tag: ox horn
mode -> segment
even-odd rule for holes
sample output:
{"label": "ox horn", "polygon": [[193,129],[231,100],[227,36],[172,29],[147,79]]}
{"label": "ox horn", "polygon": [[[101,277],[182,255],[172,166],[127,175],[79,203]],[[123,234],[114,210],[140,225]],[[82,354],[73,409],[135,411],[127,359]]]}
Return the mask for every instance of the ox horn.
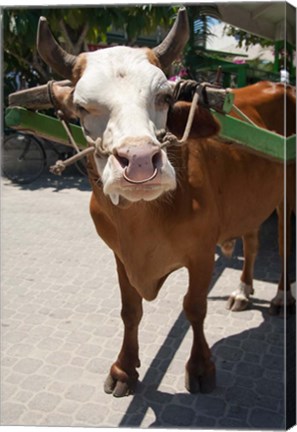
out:
{"label": "ox horn", "polygon": [[156,47],[153,50],[155,54],[159,60],[161,65],[164,69],[168,68],[172,63],[182,52],[189,38],[189,26],[187,13],[186,8],[180,8],[177,17],[173,26],[170,31],[162,42]]}
{"label": "ox horn", "polygon": [[44,61],[48,65],[56,72],[64,78],[71,79],[72,75],[72,71],[76,60],[76,56],[70,54],[63,50],[57,42],[53,36],[50,29],[46,17],[40,17],[38,26],[37,37],[37,49],[39,54]]}

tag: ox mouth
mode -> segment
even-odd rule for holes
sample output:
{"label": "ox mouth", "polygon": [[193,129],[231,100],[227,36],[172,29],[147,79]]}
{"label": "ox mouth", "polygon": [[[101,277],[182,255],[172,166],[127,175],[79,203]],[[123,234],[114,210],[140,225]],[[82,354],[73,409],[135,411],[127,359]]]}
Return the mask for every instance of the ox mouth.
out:
{"label": "ox mouth", "polygon": [[107,163],[102,177],[103,191],[111,200],[114,205],[119,205],[123,199],[133,203],[143,201],[143,202],[155,200],[165,193],[176,188],[176,179],[174,170],[166,158],[165,162],[154,167],[150,173],[149,170],[144,171],[144,177],[140,176],[135,177],[129,173],[123,163],[121,163],[117,157],[110,156]]}
{"label": "ox mouth", "polygon": [[146,201],[150,201],[155,199],[159,197],[163,193],[164,189],[159,185],[133,185],[132,187],[126,186],[122,188],[121,187],[120,195],[132,202],[141,201],[141,200]]}
{"label": "ox mouth", "polygon": [[164,185],[157,184],[153,184],[135,185],[126,184],[122,186],[114,189],[113,188],[113,192],[108,193],[113,204],[118,205],[124,202],[126,206],[127,201],[131,204],[139,202],[148,202],[153,201],[157,199],[162,195],[173,188],[165,187],[164,189]]}
{"label": "ox mouth", "polygon": [[121,189],[125,190],[134,191],[140,191],[153,190],[162,188],[160,183],[144,184],[141,183],[137,184],[131,184],[127,183],[129,184],[123,184],[121,185]]}

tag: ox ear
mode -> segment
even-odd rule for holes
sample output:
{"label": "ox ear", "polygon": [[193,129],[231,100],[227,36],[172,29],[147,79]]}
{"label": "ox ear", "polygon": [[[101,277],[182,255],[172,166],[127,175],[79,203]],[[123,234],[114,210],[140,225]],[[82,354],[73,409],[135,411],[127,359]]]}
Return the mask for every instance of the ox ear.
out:
{"label": "ox ear", "polygon": [[180,56],[189,38],[189,26],[187,12],[185,8],[180,8],[177,17],[173,26],[170,31],[162,42],[158,46],[153,49],[153,51],[158,59],[163,69],[167,69],[172,63],[175,60]]}
{"label": "ox ear", "polygon": [[[197,107],[195,113],[190,133],[189,138],[207,138],[218,134],[220,130],[220,126],[217,120],[214,118],[209,110],[201,107]],[[167,121],[167,126],[170,131],[180,139],[184,132],[186,125],[191,105],[190,102],[179,101],[172,106],[169,111]]]}
{"label": "ox ear", "polygon": [[66,118],[73,119],[77,118],[77,112],[74,105],[73,100],[73,95],[74,87],[71,86],[59,85],[58,82],[53,82],[51,89],[51,97],[53,100],[53,104],[56,109],[62,111]]}
{"label": "ox ear", "polygon": [[49,66],[56,72],[63,77],[68,79],[72,79],[72,74],[74,66],[76,62],[76,56],[69,54],[61,48],[53,36],[51,32],[47,21],[45,17],[40,17],[38,26],[37,35],[37,39],[36,43],[38,52],[40,56],[45,62]]}

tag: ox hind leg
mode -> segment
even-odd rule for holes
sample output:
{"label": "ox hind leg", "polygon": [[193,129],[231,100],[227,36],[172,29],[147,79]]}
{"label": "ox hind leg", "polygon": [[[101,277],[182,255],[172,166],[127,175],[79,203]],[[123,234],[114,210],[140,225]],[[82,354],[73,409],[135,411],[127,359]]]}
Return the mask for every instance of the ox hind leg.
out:
{"label": "ox hind leg", "polygon": [[278,232],[279,252],[282,263],[282,271],[276,296],[271,301],[269,312],[272,315],[277,315],[283,312],[285,307],[288,313],[295,313],[295,305],[296,301],[291,292],[290,282],[288,268],[288,262],[292,247],[292,220],[291,220],[294,208],[293,207],[294,204],[288,198],[286,209],[283,201],[277,209],[278,217]]}
{"label": "ox hind leg", "polygon": [[124,266],[116,257],[119,282],[121,292],[122,306],[121,315],[124,325],[124,336],[121,349],[117,359],[110,369],[110,373],[105,382],[104,389],[106,393],[111,393],[116,397],[121,397],[133,394],[136,386],[139,374],[135,369],[140,366],[140,361],[138,355],[139,350],[138,339],[138,327],[143,314],[142,305],[142,299],[135,289],[131,285],[129,281]]}
{"label": "ox hind leg", "polygon": [[249,298],[254,292],[253,286],[253,282],[254,266],[257,255],[258,249],[258,230],[255,230],[247,234],[242,237],[243,243],[244,260],[243,269],[241,276],[240,281],[238,288],[234,291],[232,293],[227,301],[226,308],[235,311],[241,311],[246,309],[249,303]]}
{"label": "ox hind leg", "polygon": [[207,306],[207,295],[208,289],[211,279],[214,262],[214,254],[208,257],[208,261],[204,259],[199,262],[194,262],[188,267],[189,273],[189,286],[187,294],[185,295],[183,305],[185,314],[191,325],[193,332],[193,343],[189,359],[186,365],[186,372],[185,385],[188,391],[192,393],[207,393],[212,391],[216,387],[215,366],[211,359],[211,353],[205,338],[203,329],[203,325],[206,314]]}

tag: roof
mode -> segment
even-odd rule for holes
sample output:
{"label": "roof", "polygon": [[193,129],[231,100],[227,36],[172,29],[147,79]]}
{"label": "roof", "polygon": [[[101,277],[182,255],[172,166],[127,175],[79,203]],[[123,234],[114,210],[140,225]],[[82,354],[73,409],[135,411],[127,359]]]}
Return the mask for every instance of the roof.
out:
{"label": "roof", "polygon": [[229,36],[224,32],[225,24],[224,22],[218,22],[212,26],[211,31],[212,35],[208,37],[206,44],[206,48],[211,51],[215,53],[215,51],[222,55],[226,56],[229,54],[234,57],[246,58],[250,60],[257,58],[259,58],[264,61],[274,62],[274,53],[272,47],[268,47],[264,48],[260,44],[252,45],[247,48],[244,42],[242,47],[238,47],[238,42],[234,36]]}
{"label": "roof", "polygon": [[283,1],[256,1],[252,2],[219,2],[216,4],[221,15],[221,20],[231,25],[239,28],[251,33],[274,41],[281,40],[286,40],[295,46],[296,44],[296,9],[290,3]]}

